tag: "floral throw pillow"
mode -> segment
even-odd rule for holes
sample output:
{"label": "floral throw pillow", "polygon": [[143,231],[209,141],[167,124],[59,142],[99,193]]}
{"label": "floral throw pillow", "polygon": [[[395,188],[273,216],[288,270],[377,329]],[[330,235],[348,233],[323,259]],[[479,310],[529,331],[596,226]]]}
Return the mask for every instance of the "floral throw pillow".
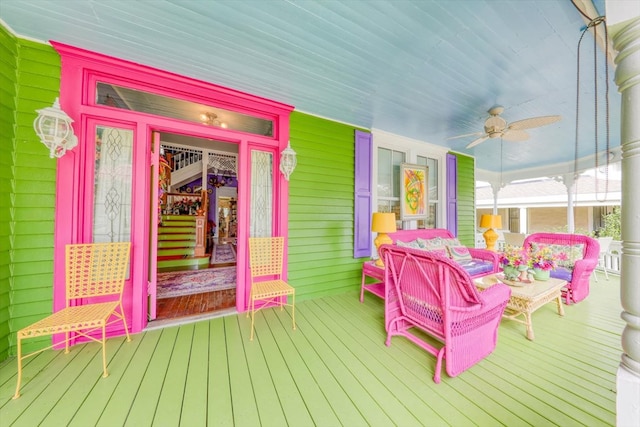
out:
{"label": "floral throw pillow", "polygon": [[422,249],[430,250],[434,248],[442,248],[445,246],[442,242],[440,237],[435,237],[437,238],[429,239],[417,238],[416,240]]}
{"label": "floral throw pillow", "polygon": [[575,261],[583,259],[584,244],[583,243],[571,245],[558,245],[556,244],[544,245],[533,242],[531,246],[532,251],[537,251],[540,246],[548,246],[554,255],[558,267],[562,267],[569,270],[573,270]]}
{"label": "floral throw pillow", "polygon": [[443,244],[447,246],[462,246],[460,242],[457,238],[441,238],[441,244]]}
{"label": "floral throw pillow", "polygon": [[467,247],[463,246],[447,246],[451,259],[458,262],[473,259]]}
{"label": "floral throw pillow", "polygon": [[402,247],[408,247],[414,249],[422,249],[416,240],[411,241],[409,242],[405,242],[398,240],[397,239],[396,244],[397,246]]}
{"label": "floral throw pillow", "polygon": [[450,257],[449,256],[448,251],[446,247],[445,246],[441,246],[437,247],[438,246],[434,246],[426,250],[429,252],[446,258]]}
{"label": "floral throw pillow", "polygon": [[[584,244],[575,244],[573,245],[550,245],[551,250],[556,256],[558,266],[566,268],[572,270],[576,261],[583,258]],[[560,255],[565,253],[565,256]]]}

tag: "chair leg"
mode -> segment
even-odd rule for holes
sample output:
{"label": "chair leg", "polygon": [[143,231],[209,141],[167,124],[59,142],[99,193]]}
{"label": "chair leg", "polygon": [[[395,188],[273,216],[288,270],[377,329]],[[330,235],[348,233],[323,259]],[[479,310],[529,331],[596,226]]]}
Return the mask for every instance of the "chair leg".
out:
{"label": "chair leg", "polygon": [[68,354],[69,352],[69,344],[70,334],[69,332],[65,332],[65,354]]}
{"label": "chair leg", "polygon": [[21,339],[20,334],[18,331],[17,342],[17,356],[18,370],[16,390],[13,399],[18,399],[20,396],[20,391],[22,372],[22,362]]}
{"label": "chair leg", "polygon": [[254,340],[253,339],[254,333],[254,328],[255,308],[255,301],[252,297],[251,302],[251,326],[250,341]]}
{"label": "chair leg", "polygon": [[605,277],[607,281],[609,280],[606,266],[603,265],[603,270],[605,274]]}
{"label": "chair leg", "polygon": [[441,381],[441,377],[442,361],[444,357],[445,353],[445,348],[443,347],[438,351],[434,377],[434,382],[438,385]]}
{"label": "chair leg", "polygon": [[108,374],[106,360],[106,321],[102,326],[102,349],[103,371],[103,378],[109,377],[108,376]]}
{"label": "chair leg", "polygon": [[593,271],[593,275],[595,279],[596,284],[598,281],[597,272],[595,268]]}
{"label": "chair leg", "polygon": [[250,314],[251,301],[253,300],[253,291],[251,291],[250,294],[250,303],[248,308],[246,317],[248,318]]}
{"label": "chair leg", "polygon": [[295,291],[292,295],[292,316],[293,330],[296,330],[295,317]]}
{"label": "chair leg", "polygon": [[126,319],[122,305],[122,303],[120,303],[119,306],[120,308],[121,318],[124,326],[127,339],[127,342],[131,342],[131,339],[128,330],[128,326],[126,320]]}

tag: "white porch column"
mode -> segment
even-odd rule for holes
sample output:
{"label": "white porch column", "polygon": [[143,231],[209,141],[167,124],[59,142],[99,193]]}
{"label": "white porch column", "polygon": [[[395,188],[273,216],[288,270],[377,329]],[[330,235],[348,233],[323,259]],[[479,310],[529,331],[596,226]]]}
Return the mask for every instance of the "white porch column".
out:
{"label": "white porch column", "polygon": [[519,232],[523,234],[528,234],[528,208],[519,208]]}
{"label": "white porch column", "polygon": [[637,282],[640,275],[640,199],[637,186],[640,181],[640,105],[640,4],[636,2],[609,1],[607,3],[607,24],[614,46],[617,51],[615,81],[622,96],[621,122],[622,172],[622,199],[621,203],[622,221],[621,288],[620,294],[623,311],[621,317],[626,323],[621,340],[623,352],[617,374],[617,426],[637,426],[640,419],[640,343],[640,287]]}
{"label": "white porch column", "polygon": [[569,173],[562,175],[561,179],[567,190],[567,217],[568,233],[574,233],[575,229],[574,212],[574,195],[576,176],[572,173]]}

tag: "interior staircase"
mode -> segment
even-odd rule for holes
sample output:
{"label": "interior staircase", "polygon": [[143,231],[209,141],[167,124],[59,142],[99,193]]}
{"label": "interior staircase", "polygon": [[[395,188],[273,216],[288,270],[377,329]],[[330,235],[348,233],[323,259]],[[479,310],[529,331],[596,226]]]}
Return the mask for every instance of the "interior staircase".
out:
{"label": "interior staircase", "polygon": [[191,215],[161,215],[161,224],[158,228],[158,242],[157,267],[159,271],[167,271],[183,269],[190,269],[207,268],[209,264],[210,258],[209,254],[199,257],[195,257],[196,235],[196,217]]}

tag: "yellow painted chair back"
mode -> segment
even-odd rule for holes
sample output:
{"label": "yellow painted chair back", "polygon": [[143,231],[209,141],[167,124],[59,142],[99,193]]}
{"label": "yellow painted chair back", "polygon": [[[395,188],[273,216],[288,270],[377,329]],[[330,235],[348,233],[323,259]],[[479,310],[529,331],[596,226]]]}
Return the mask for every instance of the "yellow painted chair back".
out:
{"label": "yellow painted chair back", "polygon": [[[66,246],[65,255],[66,307],[41,320],[18,331],[17,336],[17,347],[18,377],[14,399],[19,398],[22,374],[22,360],[53,347],[53,345],[26,355],[22,355],[22,339],[65,333],[65,353],[69,353],[69,341],[75,338],[69,334],[72,333],[102,343],[103,377],[108,377],[106,358],[106,327],[115,322],[122,321],[128,342],[130,339],[122,304],[122,294],[130,260],[130,242],[125,242],[109,243],[72,244]],[[102,331],[99,339],[90,334],[98,330]],[[88,299],[101,297],[97,303]],[[80,300],[86,300],[77,305],[73,305]]]}
{"label": "yellow painted chair back", "polygon": [[[295,289],[282,279],[283,275],[284,237],[255,237],[249,239],[250,270],[251,284],[249,307],[247,315],[251,314],[251,331],[250,340],[253,340],[255,313],[262,308],[275,304],[280,305],[281,309],[286,305],[291,307],[291,312],[293,328],[295,331]],[[291,294],[291,304],[287,304],[287,298]],[[260,303],[256,309],[256,302]]]}

